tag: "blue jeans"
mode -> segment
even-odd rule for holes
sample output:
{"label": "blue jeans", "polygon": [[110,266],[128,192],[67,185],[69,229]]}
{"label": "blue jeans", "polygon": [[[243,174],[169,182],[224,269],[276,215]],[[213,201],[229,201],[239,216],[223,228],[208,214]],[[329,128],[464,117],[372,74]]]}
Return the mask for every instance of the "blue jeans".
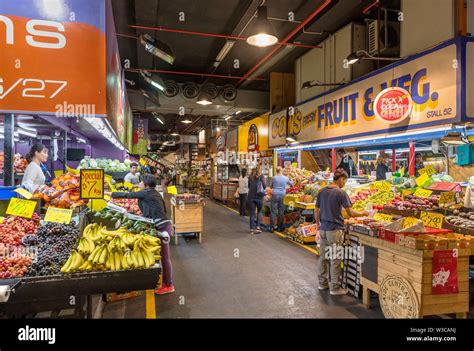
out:
{"label": "blue jeans", "polygon": [[[248,200],[248,202],[250,210],[250,230],[252,230],[256,228],[260,228],[260,226],[262,215],[263,200],[261,199],[250,199],[252,200]],[[257,209],[257,222],[255,227],[255,225],[255,209]]]}
{"label": "blue jeans", "polygon": [[285,207],[283,203],[284,195],[283,195],[277,194],[279,195],[272,195],[271,204],[270,225],[271,228],[274,228],[274,222],[275,216],[277,213],[278,223],[278,228],[282,229],[283,225],[283,219]]}

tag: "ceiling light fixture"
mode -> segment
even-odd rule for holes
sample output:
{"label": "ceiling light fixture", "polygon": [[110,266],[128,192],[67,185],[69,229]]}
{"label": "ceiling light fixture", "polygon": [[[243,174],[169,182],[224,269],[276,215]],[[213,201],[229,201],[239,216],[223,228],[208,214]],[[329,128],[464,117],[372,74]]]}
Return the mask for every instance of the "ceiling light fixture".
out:
{"label": "ceiling light fixture", "polygon": [[78,143],[81,143],[86,144],[87,143],[85,139],[78,137],[76,139]]}
{"label": "ceiling light fixture", "polygon": [[34,138],[38,137],[37,136],[37,133],[35,132],[28,131],[20,128],[17,128],[17,133],[23,135],[28,136]]}
{"label": "ceiling light fixture", "polygon": [[448,132],[447,135],[441,138],[441,142],[447,145],[463,145],[469,143],[466,139],[461,133],[457,132]]}
{"label": "ceiling light fixture", "polygon": [[148,34],[143,34],[145,35],[140,35],[140,42],[145,48],[148,52],[156,56],[162,60],[172,65],[174,63],[175,57],[170,47],[166,44],[158,40],[154,39]]}
{"label": "ceiling light fixture", "polygon": [[235,43],[235,40],[227,40],[226,42],[218,54],[214,62],[218,64],[217,65],[215,64],[216,67],[222,62],[229,52],[233,47]]}
{"label": "ceiling light fixture", "polygon": [[314,81],[307,81],[303,83],[302,88],[302,89],[306,89],[311,88],[317,86],[340,86],[345,84],[344,82],[334,83],[324,83],[317,80],[312,80]]}
{"label": "ceiling light fixture", "polygon": [[291,143],[297,142],[295,141],[297,140],[292,137],[286,137],[286,141],[287,141]]}
{"label": "ceiling light fixture", "polygon": [[189,124],[192,123],[192,120],[188,119],[189,118],[185,118],[185,119],[181,121],[181,122],[185,124]]}
{"label": "ceiling light fixture", "polygon": [[347,56],[347,57],[344,63],[346,63],[350,65],[354,64],[360,60],[363,59],[368,60],[389,61],[399,61],[400,59],[401,58],[383,57],[377,57],[370,55],[367,51],[363,50],[359,50],[355,52],[354,52]]}
{"label": "ceiling light fixture", "polygon": [[260,6],[257,10],[257,20],[255,25],[255,29],[252,35],[247,38],[247,43],[254,46],[261,47],[265,47],[273,45],[277,43],[278,41],[275,31],[272,25],[269,21],[267,17],[267,6]]}
{"label": "ceiling light fixture", "polygon": [[226,120],[224,121],[227,121],[231,118],[233,117],[231,115],[227,115],[224,119]]}
{"label": "ceiling light fixture", "polygon": [[203,91],[202,90],[197,99],[197,103],[201,105],[208,105],[212,104],[212,100],[210,96],[207,92]]}
{"label": "ceiling light fixture", "polygon": [[152,79],[151,77],[152,77],[150,73],[146,71],[142,70],[140,72],[145,81],[161,91],[163,91],[165,90],[165,86],[163,81],[158,77],[157,80]]}
{"label": "ceiling light fixture", "polygon": [[235,115],[237,115],[241,113],[241,110],[237,110],[239,111],[235,112]]}

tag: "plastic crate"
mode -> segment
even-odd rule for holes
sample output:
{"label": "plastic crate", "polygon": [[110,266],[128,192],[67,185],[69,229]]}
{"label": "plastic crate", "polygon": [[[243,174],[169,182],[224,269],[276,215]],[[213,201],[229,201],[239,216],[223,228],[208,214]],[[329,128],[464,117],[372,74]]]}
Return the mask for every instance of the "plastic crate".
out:
{"label": "plastic crate", "polygon": [[5,199],[9,199],[15,197],[17,197],[17,193],[13,191],[19,187],[17,186],[0,186],[0,200]]}

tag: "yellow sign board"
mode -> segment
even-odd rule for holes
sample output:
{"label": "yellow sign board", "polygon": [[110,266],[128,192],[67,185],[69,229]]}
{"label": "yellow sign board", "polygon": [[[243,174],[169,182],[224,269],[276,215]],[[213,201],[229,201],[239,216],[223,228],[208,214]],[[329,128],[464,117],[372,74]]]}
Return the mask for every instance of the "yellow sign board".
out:
{"label": "yellow sign board", "polygon": [[107,201],[111,201],[111,197],[108,195],[104,194],[104,200]]}
{"label": "yellow sign board", "polygon": [[437,173],[433,166],[428,166],[423,168],[418,171],[420,175],[422,175],[427,174],[425,175],[430,176]]}
{"label": "yellow sign board", "polygon": [[379,181],[371,184],[370,187],[373,190],[377,190],[387,192],[391,190],[392,186],[392,184],[388,182],[384,181]]}
{"label": "yellow sign board", "polygon": [[425,226],[441,229],[443,224],[444,216],[444,215],[438,213],[421,211],[420,218],[423,222]]}
{"label": "yellow sign board", "polygon": [[39,202],[15,198],[11,198],[7,209],[6,214],[23,217],[26,218],[31,218],[38,203]]}
{"label": "yellow sign board", "polygon": [[419,220],[417,218],[411,217],[407,217],[403,219],[403,224],[402,228],[405,229],[415,225],[418,224]]}
{"label": "yellow sign board", "polygon": [[405,173],[405,167],[402,167],[400,171],[400,176],[403,177]]}
{"label": "yellow sign board", "polygon": [[178,194],[176,186],[168,186],[167,190],[169,194],[173,195],[177,195]]}
{"label": "yellow sign board", "polygon": [[31,193],[26,190],[22,188],[16,188],[18,189],[13,190],[17,193],[27,199],[30,199],[34,196]]}
{"label": "yellow sign board", "polygon": [[393,218],[391,215],[380,213],[379,212],[375,214],[373,218],[375,219],[373,220],[379,221],[390,222],[394,219]]}
{"label": "yellow sign board", "polygon": [[102,199],[104,195],[104,169],[80,169],[80,195],[81,199]]}
{"label": "yellow sign board", "polygon": [[107,202],[102,199],[94,199],[90,201],[89,202],[87,206],[92,210],[97,211],[99,211],[98,212],[103,210],[103,209],[107,207]]}
{"label": "yellow sign board", "polygon": [[454,204],[456,201],[456,196],[455,192],[442,192],[440,195],[439,204]]}
{"label": "yellow sign board", "polygon": [[402,189],[402,198],[404,199],[406,196],[411,195],[412,195],[412,192],[409,190],[404,189],[403,191]]}
{"label": "yellow sign board", "polygon": [[429,180],[429,177],[426,173],[424,174],[423,174],[417,178],[416,179],[416,184],[419,186],[423,186],[423,184],[427,183],[425,182]]}
{"label": "yellow sign board", "polygon": [[51,222],[58,223],[69,224],[71,220],[73,211],[72,209],[65,209],[52,207],[48,207],[44,219],[45,222]]}
{"label": "yellow sign board", "polygon": [[135,186],[131,183],[126,181],[124,181],[124,186],[129,189],[129,190],[133,188]]}
{"label": "yellow sign board", "polygon": [[414,196],[423,198],[427,198],[432,195],[432,191],[421,188],[419,188],[415,191]]}

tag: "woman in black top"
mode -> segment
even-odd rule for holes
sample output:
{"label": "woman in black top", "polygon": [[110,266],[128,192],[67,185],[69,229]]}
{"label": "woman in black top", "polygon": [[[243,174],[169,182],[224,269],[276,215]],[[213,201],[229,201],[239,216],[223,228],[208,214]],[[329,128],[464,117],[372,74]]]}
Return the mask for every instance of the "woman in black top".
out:
{"label": "woman in black top", "polygon": [[377,160],[376,175],[376,179],[377,181],[382,180],[386,180],[386,173],[389,172],[389,168],[387,164],[387,155],[385,154],[380,153]]}
{"label": "woman in black top", "polygon": [[161,246],[161,259],[163,270],[163,278],[162,287],[155,290],[156,294],[161,295],[174,292],[175,290],[172,281],[172,267],[170,258],[169,247],[170,235],[172,235],[172,226],[171,221],[167,219],[165,203],[162,197],[156,188],[157,183],[155,177],[149,174],[145,174],[139,184],[140,191],[136,192],[118,192],[108,193],[114,198],[119,198],[138,199],[138,205],[144,217],[150,218],[154,220],[156,229],[160,232]]}
{"label": "woman in black top", "polygon": [[[247,201],[250,209],[250,233],[261,233],[260,225],[262,216],[263,199],[265,195],[266,186],[264,177],[261,173],[261,167],[257,166],[256,168],[252,170],[251,174],[248,181],[249,186],[248,197]],[[256,226],[255,223],[255,209],[257,210]]]}

